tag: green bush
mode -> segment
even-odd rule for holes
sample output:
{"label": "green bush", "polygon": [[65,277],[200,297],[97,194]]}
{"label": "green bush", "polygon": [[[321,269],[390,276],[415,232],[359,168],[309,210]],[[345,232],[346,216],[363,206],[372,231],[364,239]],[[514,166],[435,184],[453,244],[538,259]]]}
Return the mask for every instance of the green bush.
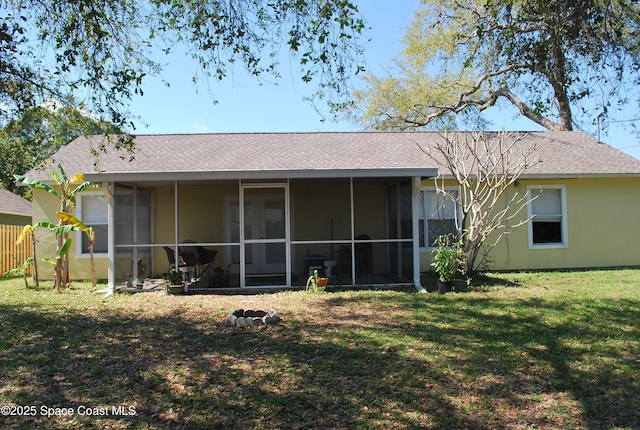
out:
{"label": "green bush", "polygon": [[447,282],[453,280],[463,258],[464,258],[464,254],[461,241],[453,242],[451,240],[451,234],[437,236],[433,246],[436,246],[432,253],[432,259],[431,266],[437,274],[440,281]]}

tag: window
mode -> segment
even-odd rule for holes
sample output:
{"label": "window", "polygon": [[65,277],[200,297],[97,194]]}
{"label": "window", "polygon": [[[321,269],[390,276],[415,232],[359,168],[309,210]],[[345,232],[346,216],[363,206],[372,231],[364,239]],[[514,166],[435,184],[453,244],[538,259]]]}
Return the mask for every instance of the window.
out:
{"label": "window", "polygon": [[539,247],[567,247],[566,220],[565,187],[557,186],[533,187],[528,187],[529,197],[529,239],[530,247],[534,248]]}
{"label": "window", "polygon": [[[93,193],[83,193],[78,195],[77,204],[77,218],[81,220],[87,227],[92,227],[95,233],[96,239],[94,243],[94,254],[106,254],[108,251],[108,204],[106,196],[101,192],[95,192]],[[77,241],[78,245],[77,252],[77,256],[89,255],[89,242],[86,233],[82,232],[77,232]]]}
{"label": "window", "polygon": [[[452,234],[457,237],[458,225],[460,222],[460,216],[456,212],[457,204],[449,197],[439,192],[434,188],[430,188],[421,190],[419,204],[419,247],[430,249],[438,236],[445,234]],[[446,191],[457,198],[458,194],[458,189],[447,189]]]}

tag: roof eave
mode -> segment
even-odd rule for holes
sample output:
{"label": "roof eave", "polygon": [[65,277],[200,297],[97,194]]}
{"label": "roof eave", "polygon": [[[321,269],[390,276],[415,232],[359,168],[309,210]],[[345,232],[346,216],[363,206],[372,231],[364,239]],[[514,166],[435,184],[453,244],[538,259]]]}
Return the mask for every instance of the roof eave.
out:
{"label": "roof eave", "polygon": [[[640,177],[640,172],[636,173],[586,173],[574,174],[570,173],[562,174],[524,174],[519,177],[521,179],[576,179],[584,178],[582,179],[593,178],[636,178]],[[454,179],[453,175],[443,175],[444,179]]]}
{"label": "roof eave", "polygon": [[226,180],[241,179],[258,180],[262,179],[266,180],[286,178],[294,179],[305,178],[333,178],[366,177],[435,177],[438,173],[437,168],[376,168],[371,169],[307,169],[285,170],[252,170],[248,171],[242,170],[206,171],[202,172],[192,171],[162,172],[95,172],[85,173],[85,180],[92,182],[122,182],[126,181],[143,182],[152,182],[172,180],[184,181],[199,180]]}
{"label": "roof eave", "polygon": [[635,173],[585,173],[573,174],[569,173],[563,174],[541,174],[521,175],[520,178],[525,179],[568,179],[591,178],[619,178],[630,177],[628,178],[640,177],[640,172]]}
{"label": "roof eave", "polygon": [[33,214],[31,213],[23,213],[15,212],[4,210],[0,210],[0,213],[6,215],[16,216],[27,217],[33,217]]}

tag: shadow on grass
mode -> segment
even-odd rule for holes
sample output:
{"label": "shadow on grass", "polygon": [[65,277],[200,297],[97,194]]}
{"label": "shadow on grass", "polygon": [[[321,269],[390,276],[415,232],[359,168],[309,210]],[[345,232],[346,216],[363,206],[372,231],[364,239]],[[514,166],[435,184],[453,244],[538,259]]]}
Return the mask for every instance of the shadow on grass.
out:
{"label": "shadow on grass", "polygon": [[[640,303],[633,300],[604,300],[584,302],[549,302],[539,299],[508,301],[452,295],[432,296],[434,300],[425,301],[420,294],[379,300],[381,313],[393,308],[395,325],[376,326],[371,331],[373,337],[386,331],[386,342],[395,342],[423,348],[423,357],[431,357],[430,371],[447,377],[442,397],[463,399],[464,407],[458,407],[483,416],[483,426],[501,428],[522,425],[551,428],[640,428],[640,360],[640,326]],[[348,305],[357,309],[360,299],[356,296]],[[344,299],[337,299],[337,306],[345,306]],[[466,393],[456,397],[456,388]],[[478,410],[471,405],[477,402]],[[483,409],[482,404],[492,406]]]}
{"label": "shadow on grass", "polygon": [[1,305],[0,388],[4,403],[72,408],[114,406],[135,406],[136,416],[6,417],[7,427],[19,428],[264,428],[452,428],[477,429],[525,427],[570,428],[640,427],[638,347],[640,313],[638,303],[631,301],[551,304],[534,298],[515,303],[468,297],[462,300],[416,294],[363,292],[346,295],[328,294],[318,300],[308,314],[283,312],[282,323],[260,329],[233,329],[221,318],[187,316],[180,307],[173,307],[161,316],[148,317],[122,311],[96,310],[53,312],[6,305]]}
{"label": "shadow on grass", "polygon": [[11,335],[2,344],[0,379],[3,401],[15,405],[33,405],[62,408],[134,406],[137,415],[131,417],[101,416],[8,417],[5,424],[14,428],[147,428],[350,428],[366,427],[397,428],[449,425],[468,427],[473,425],[436,391],[425,389],[424,380],[441,380],[442,376],[434,373],[426,363],[374,348],[355,336],[349,346],[331,340],[331,334],[341,336],[339,328],[305,324],[300,319],[259,330],[234,330],[220,321],[207,326],[185,320],[179,311],[167,316],[148,319],[143,316],[92,317],[75,313],[49,314],[1,306],[3,333]]}
{"label": "shadow on grass", "polygon": [[[489,291],[494,288],[512,288],[522,286],[516,281],[510,280],[500,276],[499,274],[491,274],[477,273],[469,283],[464,279],[459,278],[454,280],[453,290],[456,292],[474,292]],[[421,285],[429,292],[437,292],[437,275],[433,272],[423,272],[421,275]]]}

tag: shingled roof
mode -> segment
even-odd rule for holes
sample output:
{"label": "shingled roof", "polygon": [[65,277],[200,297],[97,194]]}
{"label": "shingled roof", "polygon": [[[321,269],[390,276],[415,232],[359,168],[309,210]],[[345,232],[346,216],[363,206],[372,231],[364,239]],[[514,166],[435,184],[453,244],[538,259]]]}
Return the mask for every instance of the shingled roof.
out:
{"label": "shingled roof", "polygon": [[[436,162],[425,155],[421,148],[431,148],[444,138],[439,132],[336,132],[332,133],[253,133],[221,134],[135,135],[136,148],[133,161],[129,161],[129,154],[111,150],[96,159],[90,155],[90,149],[99,147],[103,140],[103,136],[81,137],[68,144],[52,157],[51,162],[61,162],[67,174],[86,173],[88,180],[149,180],[160,177],[164,179],[217,178],[287,177],[372,176],[433,176],[438,166]],[[640,176],[640,161],[581,132],[529,132],[519,145],[527,146],[533,142],[539,144],[535,156],[543,161],[528,169],[524,177]],[[31,171],[28,176],[46,179],[45,171]]]}
{"label": "shingled roof", "polygon": [[0,213],[12,215],[27,216],[32,216],[32,203],[29,201],[3,188],[0,188]]}

